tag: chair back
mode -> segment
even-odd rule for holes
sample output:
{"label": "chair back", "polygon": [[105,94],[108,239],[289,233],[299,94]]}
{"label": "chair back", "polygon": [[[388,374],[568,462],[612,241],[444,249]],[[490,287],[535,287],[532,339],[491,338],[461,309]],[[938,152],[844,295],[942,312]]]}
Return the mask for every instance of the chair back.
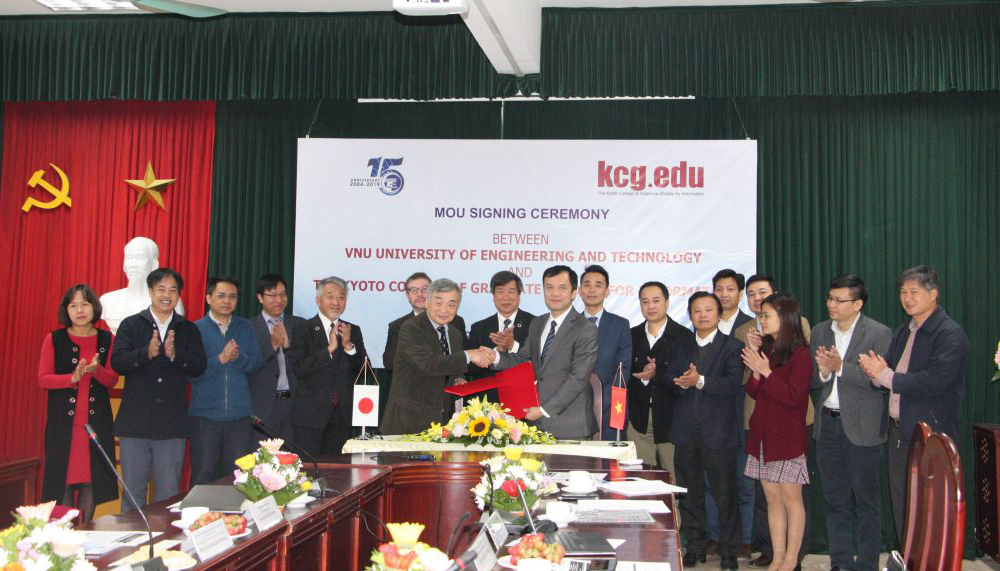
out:
{"label": "chair back", "polygon": [[902,554],[911,554],[914,545],[921,545],[923,541],[924,526],[926,522],[918,517],[918,510],[910,507],[919,505],[920,479],[920,465],[926,443],[931,434],[931,429],[927,423],[920,421],[914,430],[910,443],[907,468],[907,489]]}
{"label": "chair back", "polygon": [[916,504],[907,507],[916,513],[917,527],[913,538],[907,538],[908,549],[904,558],[907,568],[914,571],[957,571],[961,569],[965,526],[965,505],[963,489],[963,476],[958,451],[953,441],[945,434],[933,432],[924,444],[919,466]]}
{"label": "chair back", "polygon": [[600,379],[596,373],[591,373],[589,381],[593,396],[593,409],[594,415],[597,421],[598,428],[596,433],[592,438],[596,441],[601,441],[601,428],[604,424],[603,413],[603,386]]}

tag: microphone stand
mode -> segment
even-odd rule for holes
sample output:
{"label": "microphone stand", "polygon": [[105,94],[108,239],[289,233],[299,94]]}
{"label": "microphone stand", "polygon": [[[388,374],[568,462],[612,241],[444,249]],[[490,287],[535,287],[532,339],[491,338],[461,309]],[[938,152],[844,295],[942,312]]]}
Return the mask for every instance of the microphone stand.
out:
{"label": "microphone stand", "polygon": [[166,567],[160,556],[154,557],[154,540],[152,531],[146,515],[119,474],[116,467],[98,440],[96,433],[88,422],[84,427],[89,439],[99,451],[102,456],[120,483],[124,492],[132,503],[143,522],[146,528],[149,538],[149,556],[146,561],[139,564],[142,571],[166,571]]}
{"label": "microphone stand", "polygon": [[[313,455],[290,440],[283,439],[285,444],[304,457],[313,465],[315,476],[313,482],[314,489],[309,491],[308,494],[315,497],[326,497],[327,486],[325,478],[320,477],[320,471],[318,463]],[[269,436],[273,438],[282,438],[279,434],[267,425],[257,415],[251,415],[252,422],[259,427]]]}
{"label": "microphone stand", "polygon": [[492,475],[492,471],[490,466],[488,463],[484,465],[486,476],[487,474],[489,489],[488,498],[489,502],[489,506],[488,510],[489,516],[493,516],[494,506],[494,495],[495,491],[494,486],[494,480]]}

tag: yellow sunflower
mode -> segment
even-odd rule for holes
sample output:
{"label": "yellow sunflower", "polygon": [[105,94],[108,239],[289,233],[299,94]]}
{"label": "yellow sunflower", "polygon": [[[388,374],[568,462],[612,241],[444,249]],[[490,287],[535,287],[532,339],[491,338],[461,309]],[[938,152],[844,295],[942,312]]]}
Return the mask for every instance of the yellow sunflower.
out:
{"label": "yellow sunflower", "polygon": [[486,417],[478,417],[469,424],[469,435],[473,437],[485,436],[489,432],[490,426],[490,420]]}

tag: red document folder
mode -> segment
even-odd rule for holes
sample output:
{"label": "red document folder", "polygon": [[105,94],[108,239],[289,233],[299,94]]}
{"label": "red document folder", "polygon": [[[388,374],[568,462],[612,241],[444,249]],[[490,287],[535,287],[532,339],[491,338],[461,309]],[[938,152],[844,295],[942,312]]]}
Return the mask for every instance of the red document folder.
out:
{"label": "red document folder", "polygon": [[515,367],[497,372],[495,376],[472,381],[462,385],[446,387],[445,392],[462,397],[496,388],[500,400],[503,406],[510,409],[510,414],[517,419],[521,419],[525,416],[524,409],[539,406],[538,396],[533,368],[529,361]]}

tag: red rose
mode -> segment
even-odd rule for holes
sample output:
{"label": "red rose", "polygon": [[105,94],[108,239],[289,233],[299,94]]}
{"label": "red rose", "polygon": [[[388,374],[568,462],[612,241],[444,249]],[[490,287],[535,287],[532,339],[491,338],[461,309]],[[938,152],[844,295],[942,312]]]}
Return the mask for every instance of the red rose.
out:
{"label": "red rose", "polygon": [[404,556],[400,554],[396,545],[392,544],[384,544],[378,547],[383,557],[386,567],[395,570],[407,570],[412,564],[417,557],[416,551],[411,551]]}
{"label": "red rose", "polygon": [[297,454],[287,453],[280,453],[276,455],[280,465],[289,465],[294,463],[298,458]]}
{"label": "red rose", "polygon": [[451,435],[450,431],[446,429],[442,429],[442,437],[445,438],[449,438],[452,436]]}
{"label": "red rose", "polygon": [[521,490],[525,490],[526,486],[523,480],[518,479],[515,484],[515,480],[505,480],[502,484],[500,489],[510,497],[516,497],[518,493],[517,491],[517,487],[521,487]]}

